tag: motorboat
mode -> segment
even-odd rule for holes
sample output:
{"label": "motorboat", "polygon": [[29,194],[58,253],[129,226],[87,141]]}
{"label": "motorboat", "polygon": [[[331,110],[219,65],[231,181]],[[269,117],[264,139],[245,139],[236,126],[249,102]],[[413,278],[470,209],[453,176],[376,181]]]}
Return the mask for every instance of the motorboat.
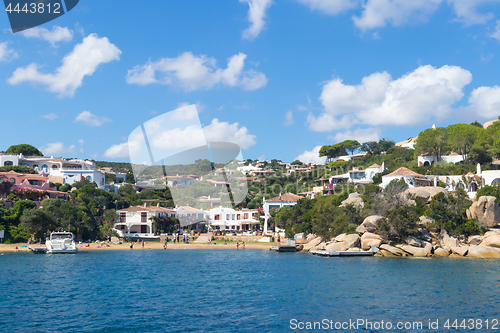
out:
{"label": "motorboat", "polygon": [[54,232],[50,234],[50,239],[46,241],[46,253],[52,254],[53,253],[76,253],[78,250],[75,242],[73,233],[69,232],[63,232]]}

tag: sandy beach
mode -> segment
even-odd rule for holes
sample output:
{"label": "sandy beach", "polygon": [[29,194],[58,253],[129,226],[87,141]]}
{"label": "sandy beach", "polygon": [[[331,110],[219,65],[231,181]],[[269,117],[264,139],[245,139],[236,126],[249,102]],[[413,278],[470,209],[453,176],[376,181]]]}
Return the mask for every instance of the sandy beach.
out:
{"label": "sandy beach", "polygon": [[[167,250],[178,249],[221,249],[236,250],[236,242],[229,242],[225,245],[219,241],[215,245],[196,243],[189,243],[189,244],[168,242]],[[94,251],[117,250],[126,250],[130,251],[130,243],[118,244],[112,244],[108,247],[94,243],[90,243],[88,247],[85,246],[88,244],[77,245],[79,251]],[[44,243],[40,245],[36,244],[19,243],[15,244],[0,244],[0,253],[15,253],[16,245],[19,249],[18,253],[25,252],[31,252],[28,246],[35,247],[45,247]],[[157,242],[146,242],[143,249],[141,243],[133,243],[133,250],[152,250],[163,249],[163,243]],[[275,245],[278,243],[269,243],[245,242],[246,249],[258,249],[269,250],[271,245]]]}

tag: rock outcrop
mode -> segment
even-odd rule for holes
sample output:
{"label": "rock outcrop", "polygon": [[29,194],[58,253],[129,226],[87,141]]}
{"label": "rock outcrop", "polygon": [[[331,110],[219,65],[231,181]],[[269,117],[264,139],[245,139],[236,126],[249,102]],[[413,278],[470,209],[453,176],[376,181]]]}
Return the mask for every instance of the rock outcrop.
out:
{"label": "rock outcrop", "polygon": [[321,243],[322,238],[320,237],[316,237],[311,240],[306,244],[304,244],[303,251],[309,251],[317,246]]}
{"label": "rock outcrop", "polygon": [[359,208],[363,208],[364,207],[364,203],[359,193],[351,193],[348,198],[341,203],[340,207],[343,207],[348,205],[351,204]]}
{"label": "rock outcrop", "polygon": [[478,245],[483,241],[484,237],[477,235],[473,235],[475,236],[469,236],[468,239],[468,244],[471,245]]}
{"label": "rock outcrop", "polygon": [[350,234],[343,237],[343,242],[347,248],[352,248],[361,246],[360,245],[360,238],[358,234]]}
{"label": "rock outcrop", "polygon": [[469,248],[468,246],[463,246],[459,247],[451,247],[452,254],[453,253],[454,253],[461,256],[466,256],[468,252]]}
{"label": "rock outcrop", "polygon": [[500,248],[500,234],[496,234],[485,238],[483,240],[479,245],[485,246],[489,246],[497,248]]}
{"label": "rock outcrop", "polygon": [[448,197],[448,192],[446,189],[439,187],[435,187],[431,186],[433,187],[419,187],[409,188],[405,190],[406,195],[409,197],[421,199],[429,203],[434,196],[440,193],[444,193],[446,197],[447,195]]}
{"label": "rock outcrop", "polygon": [[382,254],[386,255],[386,252],[394,256],[403,256],[407,254],[402,250],[396,247],[386,244],[382,244],[380,247]]}
{"label": "rock outcrop", "polygon": [[459,245],[458,241],[456,238],[449,236],[446,230],[442,229],[441,232],[440,236],[440,240],[442,247],[452,248],[453,247],[458,247]]}
{"label": "rock outcrop", "polygon": [[449,256],[450,254],[449,252],[441,248],[437,248],[435,249],[434,250],[434,256]]}
{"label": "rock outcrop", "polygon": [[493,227],[497,225],[500,221],[500,207],[495,200],[496,198],[492,196],[482,196],[467,209],[466,213],[468,219],[476,219],[480,227]]}
{"label": "rock outcrop", "polygon": [[381,244],[385,242],[385,240],[379,235],[373,233],[367,232],[361,236],[361,248],[364,250],[369,250],[373,246],[377,248],[379,248]]}
{"label": "rock outcrop", "polygon": [[413,236],[408,236],[405,241],[408,245],[415,247],[419,247],[422,248],[425,246],[424,241],[421,240]]}
{"label": "rock outcrop", "polygon": [[477,246],[470,246],[468,252],[467,256],[469,257],[482,258],[500,258],[500,249],[488,246],[484,246],[481,245]]}
{"label": "rock outcrop", "polygon": [[333,242],[331,243],[325,247],[325,250],[330,252],[335,251],[342,251],[347,249],[344,243],[342,242]]}
{"label": "rock outcrop", "polygon": [[356,232],[360,233],[364,233],[368,232],[372,233],[377,230],[377,228],[376,221],[382,218],[383,218],[383,216],[377,215],[372,215],[364,219],[363,223],[356,228]]}

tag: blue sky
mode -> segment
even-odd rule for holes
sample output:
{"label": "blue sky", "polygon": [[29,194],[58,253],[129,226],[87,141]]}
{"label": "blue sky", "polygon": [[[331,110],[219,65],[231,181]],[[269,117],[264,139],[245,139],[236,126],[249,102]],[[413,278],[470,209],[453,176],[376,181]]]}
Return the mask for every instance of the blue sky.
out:
{"label": "blue sky", "polygon": [[3,122],[1,151],[13,144],[28,143],[36,146],[46,155],[89,158],[114,161],[128,161],[127,137],[136,127],[154,117],[187,104],[197,104],[201,124],[219,139],[240,144],[244,158],[275,158],[290,162],[298,157],[307,162],[322,162],[316,157],[319,146],[353,138],[361,142],[387,138],[402,141],[435,124],[439,127],[458,122],[487,121],[500,117],[499,59],[500,55],[500,0],[296,0],[144,1],[81,0],[79,5],[62,17],[22,33],[10,34],[7,14],[0,15],[0,107]]}

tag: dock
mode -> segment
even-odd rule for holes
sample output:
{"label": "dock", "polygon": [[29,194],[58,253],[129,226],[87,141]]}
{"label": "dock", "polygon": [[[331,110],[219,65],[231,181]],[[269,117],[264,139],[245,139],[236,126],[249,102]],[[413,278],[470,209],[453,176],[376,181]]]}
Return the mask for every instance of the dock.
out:
{"label": "dock", "polygon": [[36,254],[45,254],[46,252],[46,247],[38,247],[34,246],[30,246],[28,247],[30,251]]}
{"label": "dock", "polygon": [[297,252],[297,249],[295,245],[283,245],[279,246],[273,245],[270,249],[271,251],[282,252]]}
{"label": "dock", "polygon": [[331,257],[352,256],[373,256],[375,252],[369,251],[334,251],[318,250],[314,250],[310,252],[312,253],[311,254],[319,256]]}

